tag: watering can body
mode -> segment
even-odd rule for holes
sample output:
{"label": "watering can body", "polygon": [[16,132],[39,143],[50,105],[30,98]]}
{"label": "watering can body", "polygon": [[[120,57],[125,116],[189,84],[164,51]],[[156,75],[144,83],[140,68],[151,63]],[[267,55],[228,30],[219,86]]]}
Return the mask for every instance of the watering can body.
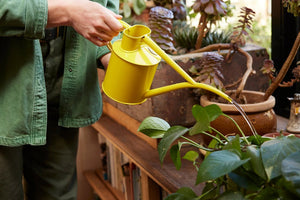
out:
{"label": "watering can body", "polygon": [[151,85],[158,65],[161,59],[148,45],[144,43],[142,37],[150,35],[150,29],[142,25],[136,25],[124,31],[122,40],[117,40],[114,44],[110,45],[111,52],[111,56],[103,83],[102,84],[102,88],[106,95],[111,98],[120,103],[127,104],[138,104],[142,103],[146,100],[145,93],[150,90]]}
{"label": "watering can body", "polygon": [[138,104],[142,103],[146,100],[145,93],[150,90],[151,85],[159,62],[160,62],[161,58],[156,54],[145,44],[141,44],[140,48],[133,51],[128,51],[121,48],[121,40],[117,40],[112,46],[112,51],[110,60],[102,86],[103,91],[105,92],[107,96],[111,98],[120,103],[127,104]]}
{"label": "watering can body", "polygon": [[[120,103],[132,105],[143,103],[147,98],[182,88],[201,88],[212,92],[231,102],[232,100],[229,96],[216,88],[205,84],[196,82],[179,66],[154,42],[149,38],[151,31],[147,26],[139,25],[130,26],[122,21],[121,22],[125,28],[122,39],[116,41],[108,46],[111,51],[111,56],[103,83],[102,84],[102,88],[105,94],[112,99]],[[184,78],[187,82],[178,83],[161,87],[160,88],[150,89],[158,64],[162,57],[168,64]]]}

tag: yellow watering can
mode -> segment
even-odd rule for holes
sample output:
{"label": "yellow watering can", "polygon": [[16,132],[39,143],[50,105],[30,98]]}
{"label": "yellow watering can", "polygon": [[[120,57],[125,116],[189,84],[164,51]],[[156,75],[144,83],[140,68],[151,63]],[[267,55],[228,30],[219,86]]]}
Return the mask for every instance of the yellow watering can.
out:
{"label": "yellow watering can", "polygon": [[[212,86],[201,83],[197,83],[154,42],[150,37],[151,30],[147,26],[141,25],[137,25],[131,26],[123,21],[120,21],[124,27],[123,36],[121,40],[118,40],[113,43],[108,45],[111,50],[111,56],[103,83],[102,84],[102,88],[105,94],[112,99],[120,103],[134,105],[143,103],[147,98],[183,88],[201,88],[212,92],[222,97],[232,103],[232,99],[226,94]],[[158,64],[162,57],[170,66],[184,78],[187,82],[178,83],[161,87],[160,88],[150,89]]]}

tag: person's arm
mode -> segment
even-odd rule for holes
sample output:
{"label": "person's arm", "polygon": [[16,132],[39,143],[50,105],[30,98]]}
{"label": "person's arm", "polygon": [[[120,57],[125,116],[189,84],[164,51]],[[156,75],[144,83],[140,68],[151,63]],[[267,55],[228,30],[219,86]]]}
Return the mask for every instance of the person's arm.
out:
{"label": "person's arm", "polygon": [[47,0],[32,0],[28,1],[12,0],[0,0],[0,37],[22,37],[30,39],[39,39],[43,37],[46,24],[47,24]]}
{"label": "person's arm", "polygon": [[123,27],[121,23],[117,20],[122,18],[122,16],[116,14],[98,3],[90,1],[84,0],[63,0],[65,1],[57,0],[48,0],[48,14],[47,27],[62,26],[71,26],[81,35],[95,44],[99,46],[106,45],[108,41],[110,41],[122,31]]}
{"label": "person's arm", "polygon": [[100,62],[102,63],[104,71],[105,69],[106,71],[111,55],[111,53],[108,53],[100,57]]}

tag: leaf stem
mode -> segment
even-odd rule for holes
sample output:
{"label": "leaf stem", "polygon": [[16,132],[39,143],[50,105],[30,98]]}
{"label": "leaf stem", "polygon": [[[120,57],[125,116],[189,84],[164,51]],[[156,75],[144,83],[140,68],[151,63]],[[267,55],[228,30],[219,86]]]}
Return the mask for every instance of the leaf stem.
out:
{"label": "leaf stem", "polygon": [[227,115],[223,113],[222,115],[226,117],[232,121],[233,122],[240,132],[245,141],[246,141],[247,145],[250,145],[250,143],[247,139],[244,133],[241,129],[240,127],[233,118],[228,115]]}
{"label": "leaf stem", "polygon": [[211,129],[223,138],[228,142],[229,142],[229,139],[220,132],[214,128],[212,127],[210,127]]}
{"label": "leaf stem", "polygon": [[198,148],[206,151],[213,152],[213,150],[208,148],[206,148],[203,146],[184,136],[182,136],[180,137],[190,142],[181,142],[181,144],[189,144]]}
{"label": "leaf stem", "polygon": [[223,142],[218,138],[215,136],[204,131],[201,132],[201,133],[210,137],[214,139],[220,143],[220,144],[225,145],[224,142]]}
{"label": "leaf stem", "polygon": [[212,188],[199,196],[195,199],[199,200],[200,200],[200,199],[208,194],[213,191],[217,189],[216,188],[215,186],[214,188]]}

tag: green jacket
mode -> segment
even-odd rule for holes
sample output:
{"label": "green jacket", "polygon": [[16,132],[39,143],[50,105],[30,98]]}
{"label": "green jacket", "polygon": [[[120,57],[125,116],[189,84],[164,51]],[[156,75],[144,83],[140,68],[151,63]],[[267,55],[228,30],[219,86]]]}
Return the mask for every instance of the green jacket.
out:
{"label": "green jacket", "polygon": [[[47,0],[31,0],[27,1],[13,0],[1,0],[0,3],[0,145],[11,146],[17,146],[25,144],[38,145],[45,144],[46,140],[47,112],[47,104],[42,55],[39,40],[43,37],[47,21]],[[102,100],[97,75],[97,59],[110,51],[105,47],[98,47],[75,32],[73,28],[67,27],[65,46],[64,75],[60,100],[59,115],[59,125],[66,127],[82,127],[92,124],[100,118],[102,111]],[[98,2],[117,13],[119,5],[119,0],[98,0]]]}

